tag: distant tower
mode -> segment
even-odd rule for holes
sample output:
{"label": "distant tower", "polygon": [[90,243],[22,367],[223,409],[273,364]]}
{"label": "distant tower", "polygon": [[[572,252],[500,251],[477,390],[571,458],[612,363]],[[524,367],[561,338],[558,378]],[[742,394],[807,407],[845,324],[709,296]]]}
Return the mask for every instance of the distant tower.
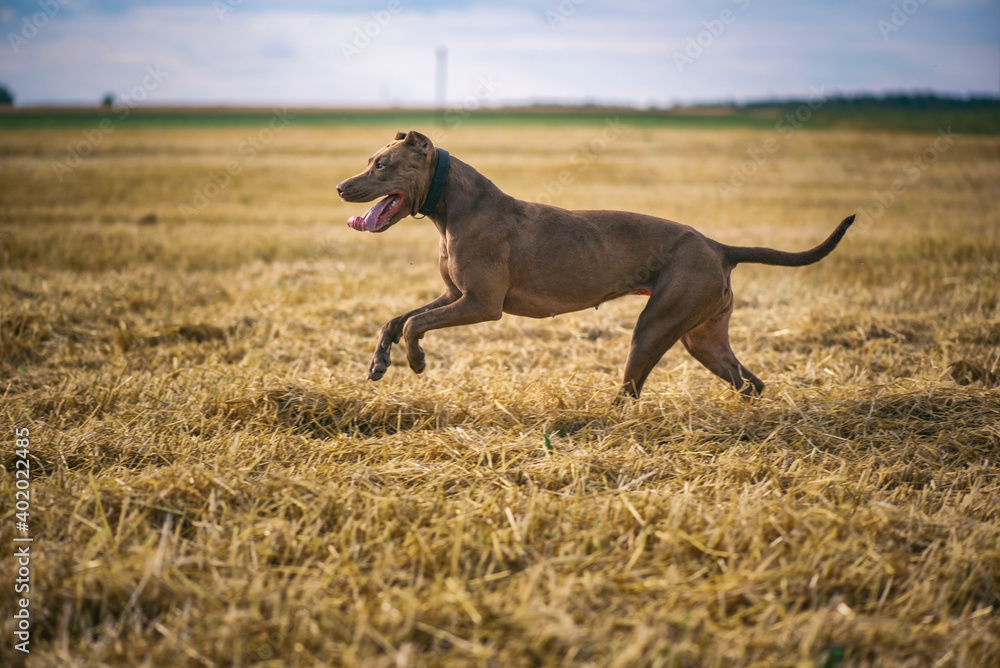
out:
{"label": "distant tower", "polygon": [[436,50],[436,103],[438,120],[443,123],[446,104],[447,57],[447,49],[443,46],[439,46]]}

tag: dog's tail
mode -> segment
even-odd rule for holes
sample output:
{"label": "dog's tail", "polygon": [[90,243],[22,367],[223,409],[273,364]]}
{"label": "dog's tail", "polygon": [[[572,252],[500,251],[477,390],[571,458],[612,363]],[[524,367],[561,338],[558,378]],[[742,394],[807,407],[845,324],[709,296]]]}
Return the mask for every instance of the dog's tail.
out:
{"label": "dog's tail", "polygon": [[831,235],[823,242],[811,250],[800,252],[789,252],[763,247],[752,247],[724,246],[724,251],[726,263],[731,266],[741,263],[755,263],[771,265],[794,267],[804,266],[820,261],[835,249],[855,219],[855,215],[851,215],[842,221]]}

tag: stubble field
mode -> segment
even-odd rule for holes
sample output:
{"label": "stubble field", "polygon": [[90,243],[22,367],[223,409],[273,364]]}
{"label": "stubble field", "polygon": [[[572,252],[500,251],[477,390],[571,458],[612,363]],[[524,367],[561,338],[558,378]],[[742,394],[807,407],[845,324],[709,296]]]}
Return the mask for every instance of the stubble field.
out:
{"label": "stubble field", "polygon": [[[856,132],[542,125],[468,124],[436,133],[441,144],[515,196],[576,208],[630,209],[685,222],[726,243],[804,250],[820,242],[848,213],[862,214],[842,245],[821,264],[801,269],[741,266],[734,272],[733,348],[767,386],[763,399],[746,403],[677,347],[663,356],[638,403],[612,407],[642,296],[545,321],[515,318],[427,335],[425,375],[411,374],[399,349],[385,378],[374,385],[364,378],[378,330],[385,321],[440,294],[435,231],[429,221],[406,220],[382,236],[352,232],[344,223],[365,206],[340,203],[334,188],[398,131],[396,127],[118,128],[69,170],[53,169],[83,137],[79,129],[15,130],[0,135],[0,418],[4,431],[0,499],[1,662],[46,666],[639,666],[987,666],[1000,664],[1000,141],[989,136]],[[15,651],[13,538],[31,536],[30,655]],[[30,431],[29,531],[16,530],[16,428]]]}

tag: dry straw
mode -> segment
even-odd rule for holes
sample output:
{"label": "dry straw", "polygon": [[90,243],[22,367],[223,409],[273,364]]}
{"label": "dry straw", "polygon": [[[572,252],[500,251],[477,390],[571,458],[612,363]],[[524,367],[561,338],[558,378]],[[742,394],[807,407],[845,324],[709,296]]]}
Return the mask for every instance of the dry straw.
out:
{"label": "dry straw", "polygon": [[[338,203],[331,187],[396,130],[289,129],[191,223],[178,221],[175,203],[240,144],[237,130],[120,130],[64,183],[52,186],[44,167],[73,134],[10,132],[1,140],[0,413],[4,425],[30,428],[32,486],[32,666],[540,665],[593,666],[982,666],[1000,663],[1000,420],[996,139],[964,137],[874,227],[858,230],[823,264],[803,270],[745,267],[737,270],[733,342],[743,361],[769,384],[764,399],[744,403],[678,349],[666,354],[638,403],[611,406],[641,297],[548,321],[514,319],[427,335],[428,371],[418,378],[398,362],[378,385],[362,379],[380,324],[438,293],[433,229],[410,220],[383,236],[353,234],[341,224],[354,209]],[[761,170],[736,207],[717,200],[712,185],[757,137],[751,132],[636,130],[624,133],[556,202],[571,207],[615,206],[679,218],[733,243],[806,248],[927,140],[925,136],[803,132]],[[448,148],[511,192],[527,197],[566,165],[591,130],[498,127],[454,131]],[[4,446],[0,544],[12,544],[13,454]],[[0,661],[15,662],[10,614],[3,614]],[[13,582],[13,561],[0,558],[0,583]]]}

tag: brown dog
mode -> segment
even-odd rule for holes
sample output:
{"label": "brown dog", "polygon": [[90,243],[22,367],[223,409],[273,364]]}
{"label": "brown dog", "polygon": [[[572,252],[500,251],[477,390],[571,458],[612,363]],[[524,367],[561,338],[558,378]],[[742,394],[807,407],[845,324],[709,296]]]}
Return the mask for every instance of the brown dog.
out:
{"label": "brown dog", "polygon": [[430,330],[500,319],[503,313],[539,318],[585,309],[630,293],[650,296],[634,330],[620,394],[638,398],[648,375],[663,355],[678,339],[698,361],[746,396],[760,395],[765,385],[737,360],[729,344],[728,327],[734,303],[729,274],[739,262],[798,267],[820,261],[836,247],[855,217],[846,218],[826,241],[808,252],[792,253],[766,248],[735,247],[719,243],[682,224],[650,216],[618,211],[570,211],[546,205],[521,201],[507,195],[470,166],[435,147],[428,137],[414,131],[402,134],[370,158],[366,170],[336,186],[344,202],[366,202],[383,198],[363,216],[353,216],[348,223],[354,229],[380,233],[407,216],[425,213],[440,232],[439,269],[447,289],[434,301],[393,319],[382,327],[367,378],[380,380],[390,364],[390,348],[403,337],[409,366],[418,374],[426,367],[419,341]]}

